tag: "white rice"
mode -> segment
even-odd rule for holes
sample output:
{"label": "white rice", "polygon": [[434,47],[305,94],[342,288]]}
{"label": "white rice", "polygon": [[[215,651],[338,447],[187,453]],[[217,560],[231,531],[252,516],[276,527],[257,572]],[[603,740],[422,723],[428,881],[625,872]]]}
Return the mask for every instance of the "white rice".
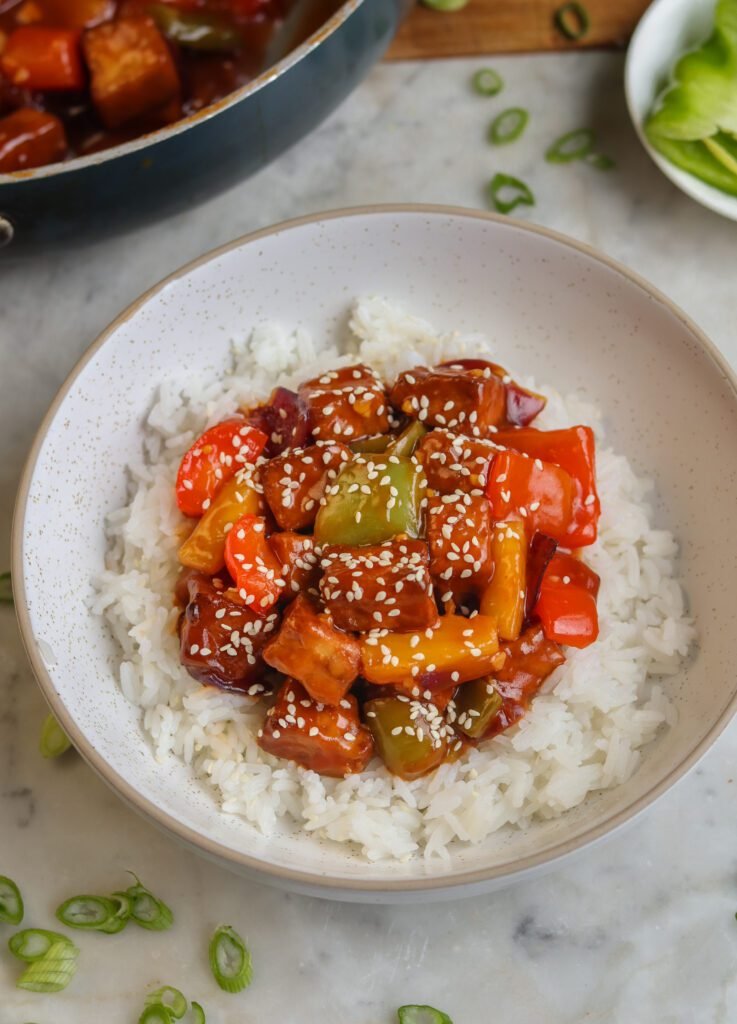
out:
{"label": "white rice", "polygon": [[181,456],[200,432],[238,407],[263,401],[277,382],[291,387],[324,370],[361,359],[391,379],[400,369],[464,354],[494,355],[489,341],[480,335],[438,335],[429,324],[378,298],[358,301],[350,323],[352,335],[341,354],[334,348],[317,349],[307,333],[269,324],[256,327],[249,339],[235,343],[230,373],[209,380],[164,381],[147,421],[143,457],[130,467],[130,504],[110,516],[108,566],[96,582],[95,611],[105,616],[121,646],[120,685],[127,699],[142,709],[141,719],[157,759],[182,758],[200,779],[209,781],[224,813],[242,816],[263,832],[300,827],[336,842],[354,844],[368,860],[447,857],[449,843],[477,843],[502,826],[522,826],[534,817],[552,818],[582,802],[589,792],[619,785],[637,769],[642,749],[665,723],[673,724],[675,714],[665,689],[652,680],[676,671],[694,636],[675,571],[676,544],[670,533],[653,528],[646,497],[650,485],[635,475],[627,460],[603,446],[597,411],[574,395],[566,399],[537,382],[549,403],[536,425],[549,428],[586,421],[598,431],[598,485],[602,506],[599,541],[585,555],[602,580],[599,604],[601,634],[597,643],[581,651],[568,650],[568,662],[553,675],[520,724],[424,779],[408,783],[390,775],[376,760],[365,773],[342,780],[327,779],[264,753],[255,743],[264,705],[196,683],[179,664],[172,594],[178,570],[176,555],[183,521],[175,506],[173,485]]}

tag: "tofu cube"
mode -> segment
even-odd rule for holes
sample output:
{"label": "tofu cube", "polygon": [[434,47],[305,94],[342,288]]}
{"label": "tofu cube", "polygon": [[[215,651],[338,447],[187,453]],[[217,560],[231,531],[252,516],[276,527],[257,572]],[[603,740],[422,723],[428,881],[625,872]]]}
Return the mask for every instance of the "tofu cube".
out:
{"label": "tofu cube", "polygon": [[179,89],[179,77],[167,42],[149,16],[129,16],[96,26],[85,32],[83,39],[83,49],[90,73],[90,86],[93,102],[103,122],[110,128],[115,128],[166,104],[177,96]]}

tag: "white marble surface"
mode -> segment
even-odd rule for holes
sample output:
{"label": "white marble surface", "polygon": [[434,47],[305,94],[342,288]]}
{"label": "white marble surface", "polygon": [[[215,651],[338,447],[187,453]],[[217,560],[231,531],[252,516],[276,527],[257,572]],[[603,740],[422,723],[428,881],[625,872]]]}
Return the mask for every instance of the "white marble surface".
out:
{"label": "white marble surface", "polygon": [[[729,729],[701,765],[630,830],[544,878],[482,899],[427,907],[357,907],[319,902],[246,883],[175,846],[122,805],[73,754],[48,764],[35,751],[44,705],[27,667],[10,610],[0,608],[0,870],[21,882],[28,900],[27,923],[50,926],[56,903],[78,890],[103,891],[122,886],[125,868],[133,868],[176,909],[176,928],[164,935],[128,931],[118,936],[82,935],[80,973],[62,996],[27,995],[14,988],[17,964],[0,951],[0,1024],[120,1024],[136,1021],[147,987],[171,982],[205,1005],[209,1024],[277,1021],[298,1024],[390,1024],[399,1003],[420,1001],[446,1008],[456,1024],[724,1024],[737,1020],[737,836],[735,832],[737,725]],[[7,563],[12,502],[23,459],[42,414],[74,361],[112,317],[137,294],[189,258],[250,229],[296,214],[344,205],[401,200],[483,205],[483,184],[497,168],[520,175],[534,187],[539,203],[523,215],[601,247],[648,277],[680,303],[736,364],[734,270],[737,228],[682,196],[648,163],[627,121],[621,90],[622,58],[611,54],[494,59],[509,84],[499,101],[483,101],[468,93],[467,80],[478,61],[380,67],[323,128],[250,181],[183,216],[90,248],[0,262],[0,570]],[[255,962],[254,986],[240,998],[220,994],[207,973],[205,944],[213,926],[229,919],[249,938]],[[584,123],[599,125],[604,147],[620,164],[607,175],[583,166],[553,167],[540,159],[547,140]],[[532,110],[526,138],[494,153],[483,140],[487,121],[507,101]]]}

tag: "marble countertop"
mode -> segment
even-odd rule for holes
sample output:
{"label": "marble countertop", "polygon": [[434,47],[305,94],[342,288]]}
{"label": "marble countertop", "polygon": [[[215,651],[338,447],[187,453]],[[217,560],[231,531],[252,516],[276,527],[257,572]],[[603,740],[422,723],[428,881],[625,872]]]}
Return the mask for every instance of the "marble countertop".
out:
{"label": "marble countertop", "polygon": [[[295,1024],[392,1024],[399,1004],[422,1001],[445,1009],[457,1024],[723,1024],[737,1020],[737,787],[734,783],[737,724],[729,728],[700,766],[629,830],[545,877],[482,899],[422,907],[365,907],[321,902],[250,884],[179,848],[126,808],[73,753],[50,764],[35,749],[45,707],[26,663],[11,610],[0,608],[0,871],[24,884],[28,924],[51,924],[54,906],[73,892],[120,888],[130,867],[174,906],[178,925],[166,935],[130,931],[111,937],[81,934],[82,961],[76,980],[62,996],[29,995],[15,988],[16,962],[0,954],[0,1024],[123,1024],[137,1020],[145,992],[155,984],[176,984],[206,1007],[209,1024],[279,1021]],[[470,95],[467,80],[479,62],[458,61],[380,66],[320,130],[240,187],[174,219],[82,250],[5,259],[0,268],[0,570],[7,565],[12,505],[23,460],[42,415],[71,366],[109,320],[139,293],[185,261],[239,234],[290,216],[327,208],[386,201],[421,201],[484,206],[483,186],[497,168],[522,177],[534,186],[538,205],[521,214],[595,245],[642,273],[683,306],[737,365],[734,273],[737,227],[698,206],[671,187],[642,152],[627,119],[621,88],[623,59],[614,53],[493,59],[508,84],[503,100],[530,108],[532,119],[524,140],[496,154],[483,140],[490,114],[502,106]],[[252,945],[256,980],[241,998],[220,994],[207,972],[206,943],[213,925],[227,919],[239,926]],[[548,140],[586,123],[599,125],[602,148],[618,160],[618,169],[604,174],[584,165],[550,166],[540,156]]]}

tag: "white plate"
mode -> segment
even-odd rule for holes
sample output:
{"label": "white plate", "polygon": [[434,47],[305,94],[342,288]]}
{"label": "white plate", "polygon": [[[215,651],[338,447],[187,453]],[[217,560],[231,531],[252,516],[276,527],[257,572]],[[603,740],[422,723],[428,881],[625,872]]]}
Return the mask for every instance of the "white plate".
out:
{"label": "white plate", "polygon": [[626,101],[633,124],[642,144],[652,159],[662,171],[678,188],[701,204],[730,219],[737,220],[737,198],[708,185],[693,175],[677,167],[654,149],[644,132],[643,125],[653,106],[655,99],[668,81],[673,64],[683,52],[698,45],[708,37],[713,26],[715,0],[654,0],[641,19],[632,37],[627,53],[625,69],[625,89]]}
{"label": "white plate", "polygon": [[[147,293],[112,324],[73,371],[41,427],[22,481],[14,523],[13,576],[21,631],[42,690],[82,755],[123,798],[173,835],[231,867],[273,883],[334,898],[373,900],[429,899],[502,886],[580,849],[632,818],[694,764],[735,711],[734,618],[737,553],[732,512],[737,506],[737,390],[728,366],[690,320],[645,282],[586,247],[536,227],[468,210],[433,207],[382,207],[309,217],[250,236],[200,259]],[[357,295],[383,294],[445,329],[482,330],[497,340],[500,362],[529,371],[565,393],[581,387],[605,410],[611,443],[658,482],[658,522],[674,530],[682,545],[682,573],[700,631],[700,654],[666,684],[680,712],[679,725],[663,732],[626,785],[592,797],[565,817],[494,835],[480,846],[455,849],[449,864],[369,864],[347,848],[300,833],[266,839],[240,818],[221,814],[211,791],[174,757],[157,764],[139,723],[139,711],[126,702],[116,683],[118,652],[107,627],[85,609],[93,576],[104,563],[104,516],[126,500],[125,466],[141,453],[142,426],[159,384],[187,367],[192,375],[220,369],[227,363],[230,339],[266,317],[309,327],[315,338],[331,339],[344,328],[349,305]]]}

